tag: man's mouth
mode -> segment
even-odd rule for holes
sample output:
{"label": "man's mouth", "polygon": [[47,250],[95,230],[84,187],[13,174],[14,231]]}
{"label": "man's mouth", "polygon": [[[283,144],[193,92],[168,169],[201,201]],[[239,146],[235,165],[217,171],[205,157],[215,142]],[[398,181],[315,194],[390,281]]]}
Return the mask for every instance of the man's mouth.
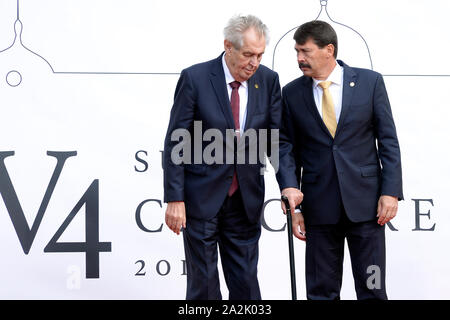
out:
{"label": "man's mouth", "polygon": [[309,68],[310,70],[311,66],[308,64],[303,63],[299,63],[299,68],[302,69]]}

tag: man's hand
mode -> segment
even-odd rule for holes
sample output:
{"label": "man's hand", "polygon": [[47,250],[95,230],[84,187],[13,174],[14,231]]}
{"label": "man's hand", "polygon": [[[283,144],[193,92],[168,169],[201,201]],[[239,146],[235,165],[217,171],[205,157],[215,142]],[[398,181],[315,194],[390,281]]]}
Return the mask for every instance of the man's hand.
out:
{"label": "man's hand", "polygon": [[303,241],[306,241],[306,232],[303,214],[301,213],[296,213],[292,212],[292,223],[293,233],[295,237]]}
{"label": "man's hand", "polygon": [[[281,194],[287,197],[289,201],[291,212],[293,214],[295,210],[295,207],[300,204],[303,200],[303,194],[299,189],[295,188],[287,188],[283,189]],[[283,201],[281,201],[282,210],[286,215],[286,209]]]}
{"label": "man's hand", "polygon": [[165,221],[168,227],[179,236],[180,232],[181,227],[186,228],[186,220],[185,205],[183,201],[177,201],[175,202],[169,202],[166,210],[165,217]]}
{"label": "man's hand", "polygon": [[398,208],[398,199],[399,198],[385,195],[382,195],[379,200],[378,203],[377,214],[378,220],[378,224],[383,225],[388,222],[396,216]]}

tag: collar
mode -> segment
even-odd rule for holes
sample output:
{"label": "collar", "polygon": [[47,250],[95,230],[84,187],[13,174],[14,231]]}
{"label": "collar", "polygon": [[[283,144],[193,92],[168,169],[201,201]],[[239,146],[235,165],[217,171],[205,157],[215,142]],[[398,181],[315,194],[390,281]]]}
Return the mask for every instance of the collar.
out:
{"label": "collar", "polygon": [[[234,77],[232,76],[230,71],[226,63],[225,58],[225,52],[222,56],[222,64],[225,77],[225,80],[228,86],[231,82],[235,81]],[[241,86],[245,88],[247,88],[247,81],[243,81],[245,82],[241,82]]]}
{"label": "collar", "polygon": [[[339,65],[340,64],[336,62],[336,66],[335,67],[329,76],[326,80],[327,81],[331,81],[333,84],[340,85],[338,86],[342,85],[343,67]],[[317,88],[318,84],[324,80],[317,80],[313,78],[313,84],[314,88]]]}

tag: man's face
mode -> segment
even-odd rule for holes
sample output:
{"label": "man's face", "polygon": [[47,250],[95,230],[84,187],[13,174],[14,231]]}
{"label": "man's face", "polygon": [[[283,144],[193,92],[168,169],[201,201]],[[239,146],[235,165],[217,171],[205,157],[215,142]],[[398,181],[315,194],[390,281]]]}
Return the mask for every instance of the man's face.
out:
{"label": "man's face", "polygon": [[302,71],[305,76],[312,77],[319,80],[324,80],[329,76],[330,67],[333,67],[335,65],[334,52],[334,46],[330,44],[320,49],[311,38],[305,43],[301,45],[296,43],[295,45],[295,49],[297,53],[297,60],[299,67]]}
{"label": "man's face", "polygon": [[236,49],[228,40],[224,40],[225,52],[225,59],[230,72],[236,81],[242,82],[246,81],[255,73],[259,66],[265,49],[265,37],[258,34],[253,28],[250,28],[243,33],[243,45],[240,49]]}

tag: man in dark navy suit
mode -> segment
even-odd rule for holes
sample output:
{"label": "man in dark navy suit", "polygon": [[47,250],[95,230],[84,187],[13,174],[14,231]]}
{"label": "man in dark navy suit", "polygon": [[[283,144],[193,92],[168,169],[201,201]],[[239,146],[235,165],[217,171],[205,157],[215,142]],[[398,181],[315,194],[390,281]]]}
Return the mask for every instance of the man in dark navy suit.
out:
{"label": "man in dark navy suit", "polygon": [[301,187],[304,197],[301,207],[301,212],[293,213],[293,231],[297,238],[306,241],[306,286],[308,299],[339,299],[342,279],[344,240],[347,239],[351,260],[357,299],[387,299],[385,284],[385,224],[396,216],[399,200],[403,199],[400,151],[390,105],[382,76],[378,73],[368,70],[350,67],[337,59],[337,35],[330,25],[321,21],[313,21],[304,24],[298,28],[294,35],[298,64],[304,75],[283,87],[283,128],[280,134],[280,168],[277,174],[277,179],[282,190]]}
{"label": "man in dark navy suit", "polygon": [[[257,276],[258,242],[261,231],[260,217],[264,199],[263,161],[249,162],[251,152],[259,154],[261,143],[268,145],[266,154],[270,155],[270,143],[261,139],[270,140],[270,129],[278,130],[281,123],[281,91],[277,74],[260,64],[265,48],[268,35],[266,26],[255,16],[239,16],[231,19],[225,30],[224,51],[217,59],[192,66],[182,71],[177,86],[164,147],[164,201],[168,203],[166,214],[166,225],[178,235],[182,226],[187,269],[187,299],[221,299],[217,263],[219,246],[222,265],[230,299],[261,299]],[[248,157],[243,163],[236,162],[238,149]],[[258,135],[254,141],[245,138],[245,133],[252,131]],[[211,153],[211,144],[212,139],[218,148]],[[269,131],[267,135],[259,135],[261,129]],[[187,133],[187,137],[180,138],[179,131]],[[234,133],[230,144],[229,131]],[[216,159],[207,159],[208,155]],[[179,156],[183,161],[176,161]]]}

